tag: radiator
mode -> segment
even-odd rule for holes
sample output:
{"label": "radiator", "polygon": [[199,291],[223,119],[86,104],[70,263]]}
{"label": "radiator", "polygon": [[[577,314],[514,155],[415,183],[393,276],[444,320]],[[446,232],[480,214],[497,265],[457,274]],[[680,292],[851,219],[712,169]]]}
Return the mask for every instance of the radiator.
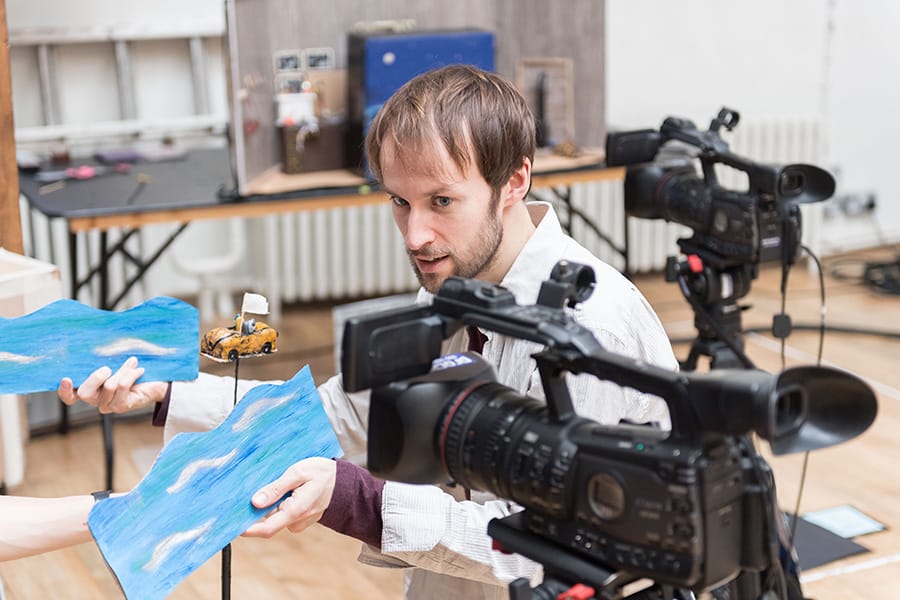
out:
{"label": "radiator", "polygon": [[285,302],[381,296],[415,290],[418,286],[407,257],[402,240],[393,221],[389,202],[385,199],[384,203],[354,208],[328,210],[286,215],[280,218],[278,233],[280,240],[282,275],[281,280],[282,298]]}

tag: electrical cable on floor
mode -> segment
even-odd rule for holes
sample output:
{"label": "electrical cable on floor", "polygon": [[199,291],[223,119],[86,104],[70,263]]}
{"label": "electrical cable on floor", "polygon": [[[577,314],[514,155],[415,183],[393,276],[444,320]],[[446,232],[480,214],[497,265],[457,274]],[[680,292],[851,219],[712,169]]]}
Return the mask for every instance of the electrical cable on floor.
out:
{"label": "electrical cable on floor", "polygon": [[[866,282],[866,270],[869,265],[873,265],[872,276],[873,280],[881,279],[880,291],[900,294],[900,256],[892,262],[872,263],[856,257],[840,259],[831,263],[828,276],[837,281],[862,284]],[[810,324],[794,323],[789,326],[792,331],[818,331],[820,335],[819,359],[821,362],[822,346],[824,332],[885,337],[889,339],[900,339],[900,331],[825,324],[824,269],[819,258],[811,252],[809,248],[801,246],[817,265],[820,291],[821,313],[819,324]],[[771,333],[771,326],[754,326],[745,328],[743,333]],[[883,277],[877,275],[882,270],[891,272]]]}
{"label": "electrical cable on floor", "polygon": [[[826,314],[825,289],[824,273],[819,259],[807,246],[800,246],[816,264],[819,284],[820,300],[819,342],[816,366],[821,366],[823,354],[824,340],[826,328],[825,322]],[[799,511],[805,483],[810,452],[806,451],[804,454],[798,490],[790,533],[789,542],[790,552],[794,553],[797,527],[800,519]],[[782,289],[782,312],[784,312],[785,305],[786,289]],[[782,340],[782,366],[784,367],[785,360],[784,351],[784,340]]]}
{"label": "electrical cable on floor", "polygon": [[866,262],[863,273],[863,281],[876,292],[896,295],[900,294],[900,258],[889,262]]}
{"label": "electrical cable on floor", "polygon": [[[849,257],[833,261],[828,274],[836,280],[867,285],[877,292],[895,295],[900,294],[900,256],[896,256],[893,260],[883,261],[871,261],[855,257]],[[879,247],[886,248],[896,248],[897,244],[889,244],[886,239],[872,210],[869,214],[877,237]]]}
{"label": "electrical cable on floor", "polygon": [[832,278],[838,281],[867,285],[876,292],[888,294],[900,294],[900,257],[889,261],[869,261],[856,257],[840,259],[832,263],[829,273]]}

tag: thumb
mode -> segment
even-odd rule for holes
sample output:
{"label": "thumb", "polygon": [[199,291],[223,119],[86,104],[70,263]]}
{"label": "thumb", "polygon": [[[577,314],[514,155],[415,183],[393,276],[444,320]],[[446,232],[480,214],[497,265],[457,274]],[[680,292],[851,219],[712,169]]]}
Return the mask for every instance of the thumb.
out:
{"label": "thumb", "polygon": [[61,379],[57,392],[57,394],[64,403],[68,405],[73,405],[77,400],[75,396],[73,383],[71,379],[67,377]]}
{"label": "thumb", "polygon": [[252,497],[251,502],[257,508],[264,508],[270,506],[292,490],[298,484],[290,479],[284,474],[276,480],[259,489]]}

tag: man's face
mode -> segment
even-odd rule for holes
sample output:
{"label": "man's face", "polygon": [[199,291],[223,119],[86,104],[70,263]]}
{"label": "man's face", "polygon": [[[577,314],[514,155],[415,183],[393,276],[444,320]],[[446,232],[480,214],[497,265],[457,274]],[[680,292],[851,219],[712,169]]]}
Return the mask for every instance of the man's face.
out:
{"label": "man's face", "polygon": [[421,285],[434,294],[446,278],[454,275],[469,278],[483,277],[492,265],[503,237],[503,230],[499,207],[490,187],[474,166],[461,172],[441,144],[429,145],[425,152],[405,152],[401,158],[394,153],[393,143],[388,139],[383,146],[381,161],[383,185],[391,198],[394,219],[403,237],[412,266]]}

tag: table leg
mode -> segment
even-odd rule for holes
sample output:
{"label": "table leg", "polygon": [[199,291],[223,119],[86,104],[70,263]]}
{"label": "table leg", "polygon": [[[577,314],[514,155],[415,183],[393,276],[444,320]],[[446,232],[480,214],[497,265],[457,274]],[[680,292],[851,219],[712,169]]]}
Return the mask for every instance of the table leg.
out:
{"label": "table leg", "polygon": [[[77,300],[78,292],[80,288],[78,276],[77,239],[77,234],[70,231],[68,235],[69,262],[70,282],[70,296],[73,300]],[[59,404],[60,408],[60,417],[58,427],[59,434],[68,434],[70,426],[69,415],[69,406],[60,400]]]}
{"label": "table leg", "polygon": [[100,240],[99,263],[98,265],[99,269],[100,290],[99,291],[99,307],[104,310],[110,310],[109,301],[109,271],[107,255],[108,239],[108,231],[102,230],[99,235]]}

